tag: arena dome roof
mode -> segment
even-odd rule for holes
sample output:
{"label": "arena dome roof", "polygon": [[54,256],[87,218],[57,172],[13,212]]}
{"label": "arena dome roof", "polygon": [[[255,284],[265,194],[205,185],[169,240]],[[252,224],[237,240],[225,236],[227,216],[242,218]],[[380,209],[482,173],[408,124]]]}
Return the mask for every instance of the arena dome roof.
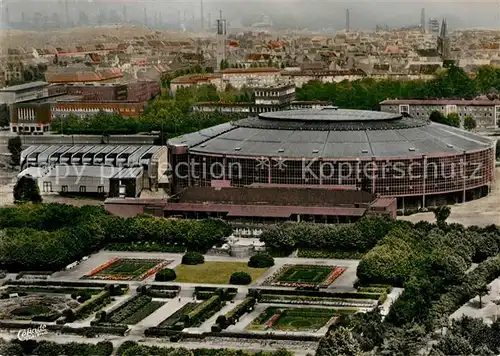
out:
{"label": "arena dome roof", "polygon": [[222,155],[256,157],[281,157],[289,159],[305,158],[364,159],[375,157],[408,157],[463,154],[492,147],[493,141],[485,137],[456,128],[435,123],[423,119],[405,118],[398,114],[358,110],[346,110],[333,107],[319,109],[283,111],[260,114],[258,118],[248,118],[234,122],[215,126],[211,128],[169,140],[169,145],[187,147],[189,153],[203,155]]}

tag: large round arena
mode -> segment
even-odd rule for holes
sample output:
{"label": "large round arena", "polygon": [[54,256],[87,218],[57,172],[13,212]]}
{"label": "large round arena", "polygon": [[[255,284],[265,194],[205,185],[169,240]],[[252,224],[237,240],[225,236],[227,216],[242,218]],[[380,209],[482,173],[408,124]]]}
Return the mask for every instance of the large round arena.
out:
{"label": "large round arena", "polygon": [[172,170],[172,189],[174,193],[188,186],[319,186],[330,189],[350,189],[365,190],[379,195],[397,197],[399,205],[422,207],[475,199],[487,194],[494,179],[495,155],[495,144],[492,140],[470,132],[420,119],[411,118],[392,113],[339,109],[335,107],[325,107],[320,109],[295,110],[264,113],[259,116],[220,125],[170,140],[170,162]]}

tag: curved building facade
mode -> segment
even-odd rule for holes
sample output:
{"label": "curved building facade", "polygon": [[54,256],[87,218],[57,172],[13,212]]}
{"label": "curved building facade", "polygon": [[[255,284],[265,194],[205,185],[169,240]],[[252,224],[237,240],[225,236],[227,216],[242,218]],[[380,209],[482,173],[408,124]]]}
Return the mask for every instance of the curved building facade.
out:
{"label": "curved building facade", "polygon": [[326,107],[318,109],[272,112],[226,124],[182,136],[169,141],[172,176],[172,189],[175,194],[187,186],[310,186],[334,189],[351,189],[364,190],[383,196],[397,197],[399,202],[421,207],[436,204],[442,199],[458,202],[477,198],[487,194],[494,179],[495,155],[495,142],[487,138],[452,127],[389,113],[339,109],[335,107]]}

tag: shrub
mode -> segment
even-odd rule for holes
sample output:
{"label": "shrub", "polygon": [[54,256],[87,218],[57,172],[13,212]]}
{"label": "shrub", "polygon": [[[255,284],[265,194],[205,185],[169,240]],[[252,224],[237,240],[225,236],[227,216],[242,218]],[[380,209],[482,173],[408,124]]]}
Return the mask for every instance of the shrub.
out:
{"label": "shrub", "polygon": [[188,251],[183,255],[182,260],[182,264],[187,265],[194,265],[203,264],[204,262],[204,256],[201,254],[197,252]]}
{"label": "shrub", "polygon": [[274,258],[267,254],[263,253],[262,254],[258,254],[254,256],[253,256],[249,259],[248,266],[254,268],[266,268],[274,266]]}
{"label": "shrub", "polygon": [[87,293],[82,293],[81,295],[77,297],[77,301],[80,303],[83,303],[90,299],[91,299],[91,295]]}
{"label": "shrub", "polygon": [[229,283],[231,284],[240,285],[247,285],[251,283],[251,277],[248,273],[242,272],[235,272],[231,275]]}
{"label": "shrub", "polygon": [[176,274],[174,270],[169,268],[165,268],[157,273],[155,277],[155,281],[163,282],[172,281],[176,279]]}

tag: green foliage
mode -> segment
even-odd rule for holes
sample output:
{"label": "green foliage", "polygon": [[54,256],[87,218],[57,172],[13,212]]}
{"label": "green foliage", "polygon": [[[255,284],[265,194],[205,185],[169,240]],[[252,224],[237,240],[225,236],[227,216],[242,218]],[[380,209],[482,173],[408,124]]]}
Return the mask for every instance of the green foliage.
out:
{"label": "green foliage", "polygon": [[321,340],[316,351],[316,356],[358,356],[362,355],[362,351],[358,341],[354,337],[349,329],[343,327],[339,327],[334,329],[330,334],[323,338]]}
{"label": "green foliage", "polygon": [[9,112],[9,108],[7,104],[0,104],[0,127],[8,127],[10,123]]}
{"label": "green foliage", "polygon": [[188,251],[183,255],[182,260],[182,264],[187,265],[196,265],[203,264],[204,262],[204,256],[198,252]]}
{"label": "green foliage", "polygon": [[[378,107],[379,103],[388,98],[411,99],[442,98],[461,98],[472,99],[479,94],[478,86],[482,93],[485,87],[490,88],[491,81],[487,74],[478,75],[475,80],[469,78],[465,72],[460,68],[453,66],[436,76],[433,80],[427,81],[422,80],[402,81],[389,79],[385,80],[375,80],[371,78],[366,78],[352,82],[348,81],[337,83],[322,83],[318,81],[312,81],[297,89],[297,100],[320,100],[329,101],[342,108],[371,110]],[[495,72],[495,78],[500,78],[500,70],[488,66],[488,71]],[[494,86],[500,87],[500,80],[494,79]]]}
{"label": "green foliage", "polygon": [[231,276],[229,282],[229,284],[240,285],[246,285],[250,284],[252,280],[250,275],[248,273],[244,272],[233,272]]}
{"label": "green foliage", "polygon": [[451,113],[447,116],[443,115],[440,111],[434,111],[430,114],[429,119],[430,121],[450,126],[456,127],[460,127],[460,119],[457,113]]}
{"label": "green foliage", "polygon": [[205,317],[213,310],[221,305],[222,300],[219,295],[214,295],[209,299],[197,305],[193,310],[188,313],[184,315],[183,320],[186,327],[190,326],[197,322],[205,320]]}
{"label": "green foliage", "polygon": [[365,217],[354,224],[332,225],[327,225],[307,223],[287,223],[273,227],[264,231],[260,238],[269,248],[281,251],[291,251],[297,248],[309,248],[339,251],[351,251],[364,252],[375,246],[377,242],[385,236],[389,231],[394,223],[388,218],[374,216]]}
{"label": "green foliage", "polygon": [[201,220],[197,221],[161,219],[145,215],[127,219],[109,215],[103,208],[90,206],[78,207],[60,204],[23,204],[13,207],[0,209],[0,225],[4,230],[0,232],[0,265],[13,270],[53,270],[61,268],[101,248],[108,243],[132,243],[138,241],[204,250],[222,242],[223,237],[230,235],[231,227],[221,220]]}
{"label": "green foliage", "polygon": [[38,185],[35,179],[26,175],[19,178],[14,187],[13,196],[14,194],[14,200],[17,204],[30,202],[35,203],[42,203],[42,198],[40,194]]}
{"label": "green foliage", "polygon": [[155,281],[165,282],[168,281],[172,281],[176,279],[176,275],[175,270],[168,268],[166,268],[156,273],[155,277]]}
{"label": "green foliage", "polygon": [[111,342],[107,341],[102,341],[95,344],[89,343],[77,343],[73,342],[67,343],[56,343],[48,341],[40,341],[32,340],[22,341],[16,340],[9,344],[0,341],[0,351],[2,355],[15,356],[33,355],[46,356],[63,355],[86,356],[90,355],[97,356],[110,356],[113,351],[113,346]]}
{"label": "green foliage", "polygon": [[224,316],[227,322],[226,326],[233,324],[238,321],[241,316],[248,312],[253,308],[256,303],[256,298],[249,296],[241,303],[228,313]]}
{"label": "green foliage", "polygon": [[22,149],[22,142],[20,136],[15,136],[8,139],[8,149],[11,154],[11,162],[13,166],[18,166],[20,165],[20,161]]}
{"label": "green foliage", "polygon": [[469,131],[474,130],[477,126],[476,121],[470,116],[466,116],[464,119],[464,128]]}
{"label": "green foliage", "polygon": [[267,254],[263,253],[252,256],[249,260],[248,265],[248,266],[254,268],[263,268],[270,267],[274,266],[274,258]]}
{"label": "green foliage", "polygon": [[434,214],[438,225],[443,225],[448,218],[451,212],[451,208],[449,206],[443,205],[434,209]]}

